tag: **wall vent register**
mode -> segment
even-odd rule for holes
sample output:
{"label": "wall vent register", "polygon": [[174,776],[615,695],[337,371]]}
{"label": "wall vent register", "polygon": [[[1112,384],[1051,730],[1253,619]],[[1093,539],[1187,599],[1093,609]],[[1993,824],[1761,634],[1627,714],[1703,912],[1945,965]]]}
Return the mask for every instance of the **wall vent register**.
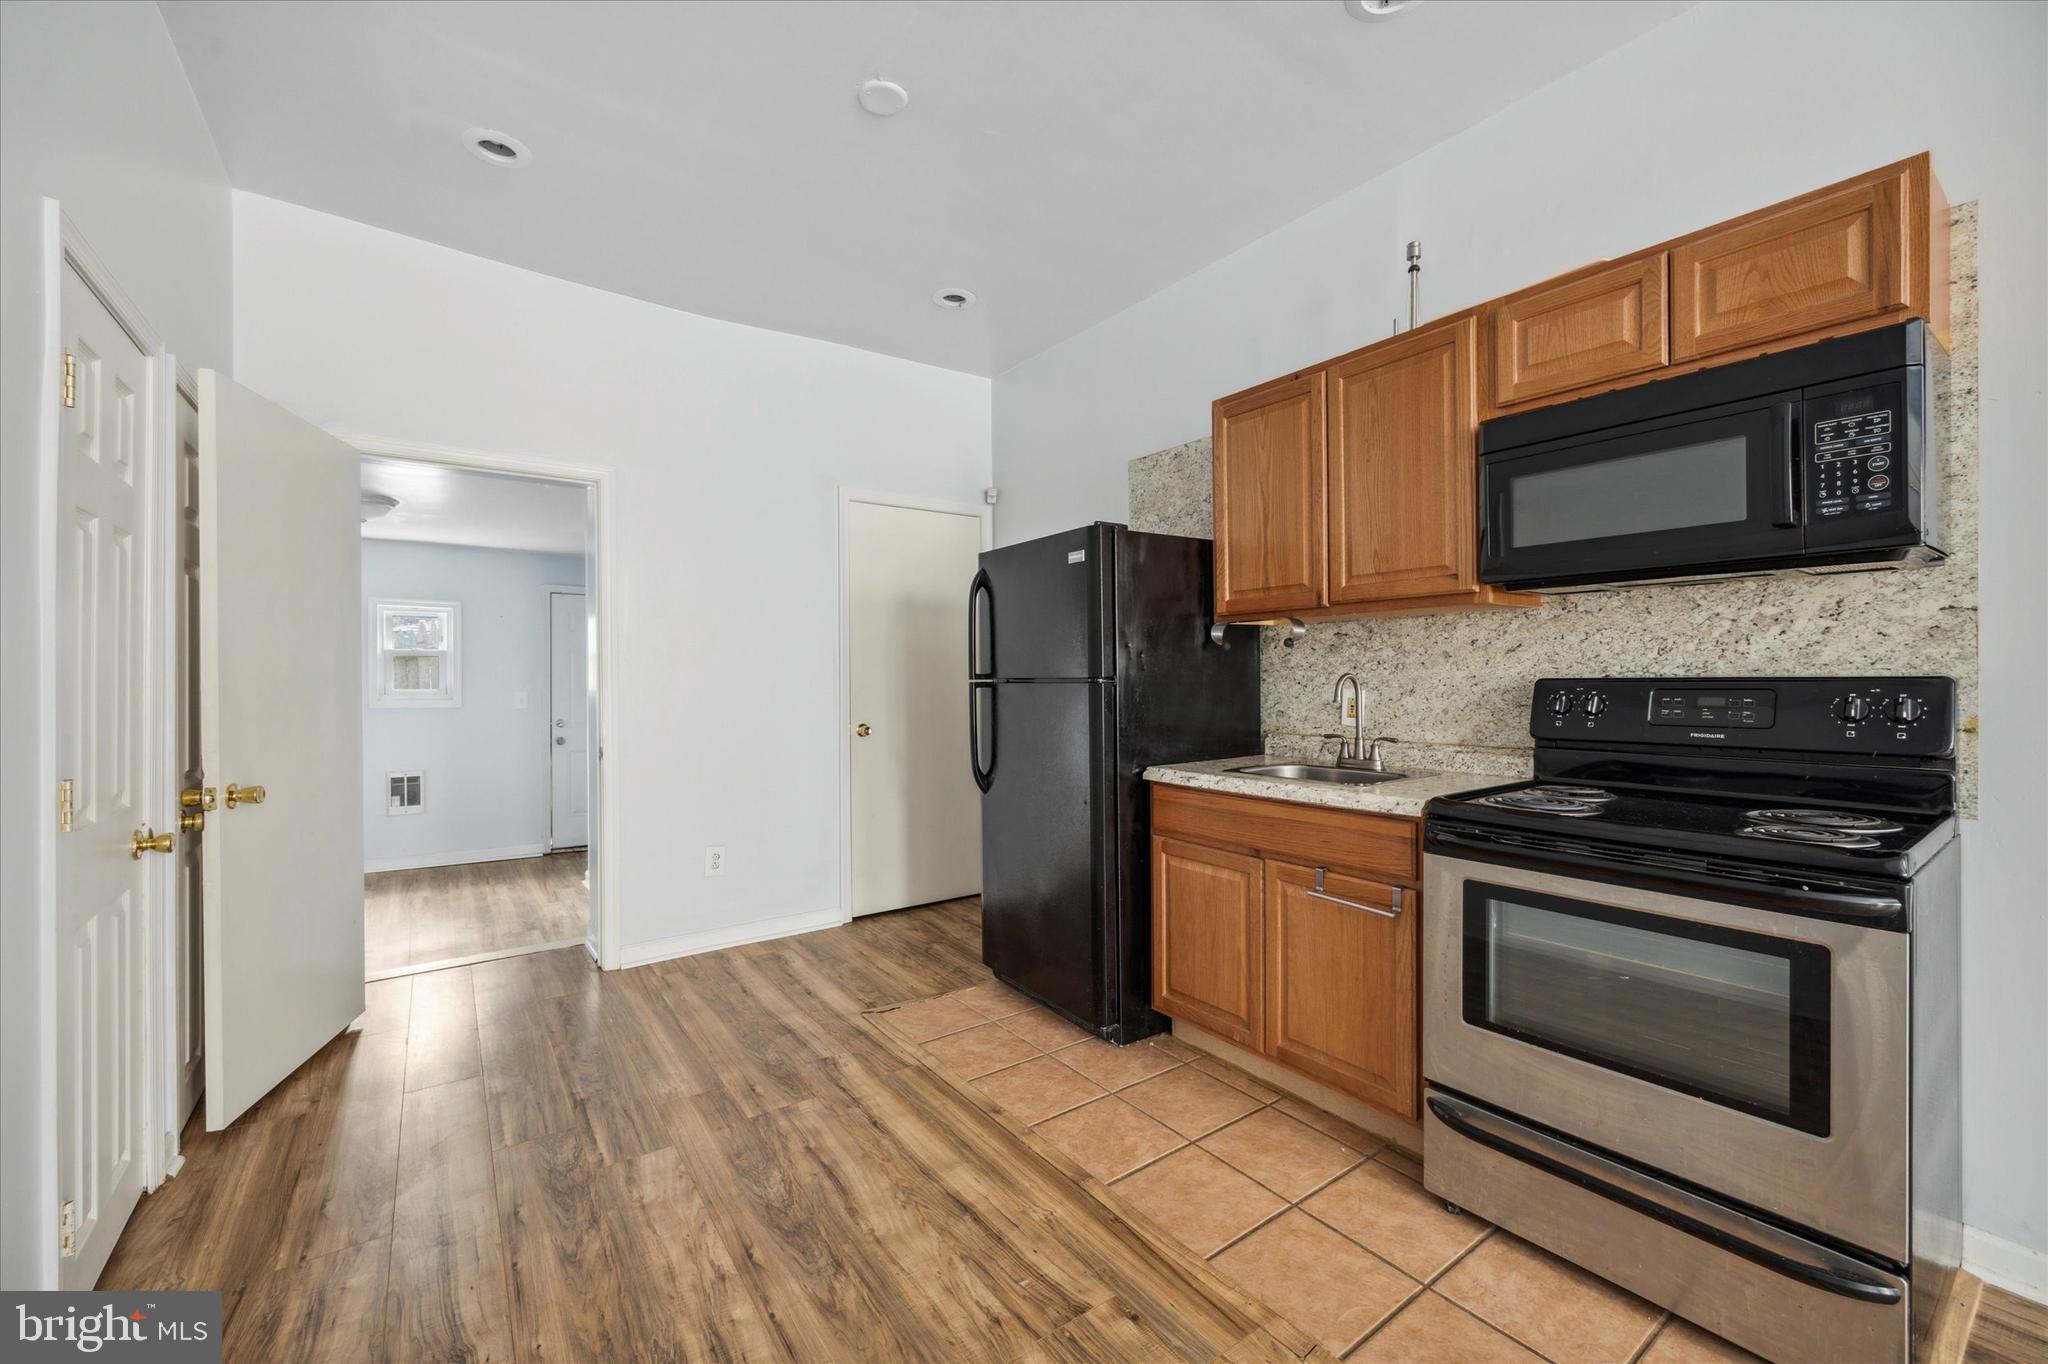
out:
{"label": "wall vent register", "polygon": [[387,777],[387,815],[416,815],[423,812],[423,772],[391,772]]}

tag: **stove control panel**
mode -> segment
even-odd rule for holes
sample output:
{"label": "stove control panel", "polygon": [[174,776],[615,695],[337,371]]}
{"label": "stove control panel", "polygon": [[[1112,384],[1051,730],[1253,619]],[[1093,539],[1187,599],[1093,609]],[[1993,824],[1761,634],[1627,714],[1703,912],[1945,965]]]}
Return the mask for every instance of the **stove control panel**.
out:
{"label": "stove control panel", "polygon": [[1955,686],[1951,678],[1878,676],[1774,678],[1545,678],[1534,684],[1530,731],[1535,738],[1575,742],[1628,743],[1941,758],[1953,754],[1957,716]]}

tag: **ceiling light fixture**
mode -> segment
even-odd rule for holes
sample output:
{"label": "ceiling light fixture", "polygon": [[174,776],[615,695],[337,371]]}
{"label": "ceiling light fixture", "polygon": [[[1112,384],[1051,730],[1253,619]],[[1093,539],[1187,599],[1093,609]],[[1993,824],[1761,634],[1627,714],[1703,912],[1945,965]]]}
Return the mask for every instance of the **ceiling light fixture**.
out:
{"label": "ceiling light fixture", "polygon": [[481,160],[494,165],[509,167],[523,166],[531,162],[531,153],[523,143],[507,134],[491,129],[472,127],[464,132],[462,140],[469,150]]}
{"label": "ceiling light fixture", "polygon": [[363,491],[360,498],[361,522],[366,523],[384,517],[400,505],[398,499],[382,493]]}
{"label": "ceiling light fixture", "polygon": [[905,88],[894,82],[877,78],[865,81],[858,87],[857,98],[861,107],[870,114],[879,117],[891,117],[901,112],[909,102],[909,96]]}
{"label": "ceiling light fixture", "polygon": [[1390,18],[1411,5],[1416,0],[1344,0],[1343,8],[1354,19],[1363,22],[1374,22]]}
{"label": "ceiling light fixture", "polygon": [[943,308],[958,310],[972,306],[977,300],[977,295],[970,291],[957,288],[942,288],[932,294],[932,302]]}

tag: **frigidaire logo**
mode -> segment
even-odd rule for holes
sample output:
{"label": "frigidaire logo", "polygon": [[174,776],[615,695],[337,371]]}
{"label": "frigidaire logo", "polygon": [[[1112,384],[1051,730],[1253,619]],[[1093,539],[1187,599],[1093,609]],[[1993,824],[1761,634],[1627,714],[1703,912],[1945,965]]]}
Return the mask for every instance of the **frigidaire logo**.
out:
{"label": "frigidaire logo", "polygon": [[[89,1356],[106,1364],[143,1359],[158,1364],[217,1364],[221,1357],[220,1294],[209,1290],[153,1293],[121,1292],[0,1292],[0,1323],[13,1322],[16,1345],[0,1350],[7,1361],[51,1361]],[[5,1340],[5,1325],[0,1325],[0,1342]]]}
{"label": "frigidaire logo", "polygon": [[1719,733],[1709,732],[1690,732],[1689,737],[1696,739],[1725,739],[1729,736],[1724,732]]}

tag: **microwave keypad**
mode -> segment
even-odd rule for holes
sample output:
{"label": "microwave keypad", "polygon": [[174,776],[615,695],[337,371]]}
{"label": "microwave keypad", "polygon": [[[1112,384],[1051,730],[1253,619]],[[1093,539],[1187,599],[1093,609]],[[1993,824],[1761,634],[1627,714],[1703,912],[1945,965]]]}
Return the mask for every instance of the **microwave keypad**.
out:
{"label": "microwave keypad", "polygon": [[1896,498],[1896,475],[1893,412],[1889,409],[1816,421],[1812,428],[1812,501],[1815,512],[1823,519],[1847,514],[1878,512],[1891,508]]}

